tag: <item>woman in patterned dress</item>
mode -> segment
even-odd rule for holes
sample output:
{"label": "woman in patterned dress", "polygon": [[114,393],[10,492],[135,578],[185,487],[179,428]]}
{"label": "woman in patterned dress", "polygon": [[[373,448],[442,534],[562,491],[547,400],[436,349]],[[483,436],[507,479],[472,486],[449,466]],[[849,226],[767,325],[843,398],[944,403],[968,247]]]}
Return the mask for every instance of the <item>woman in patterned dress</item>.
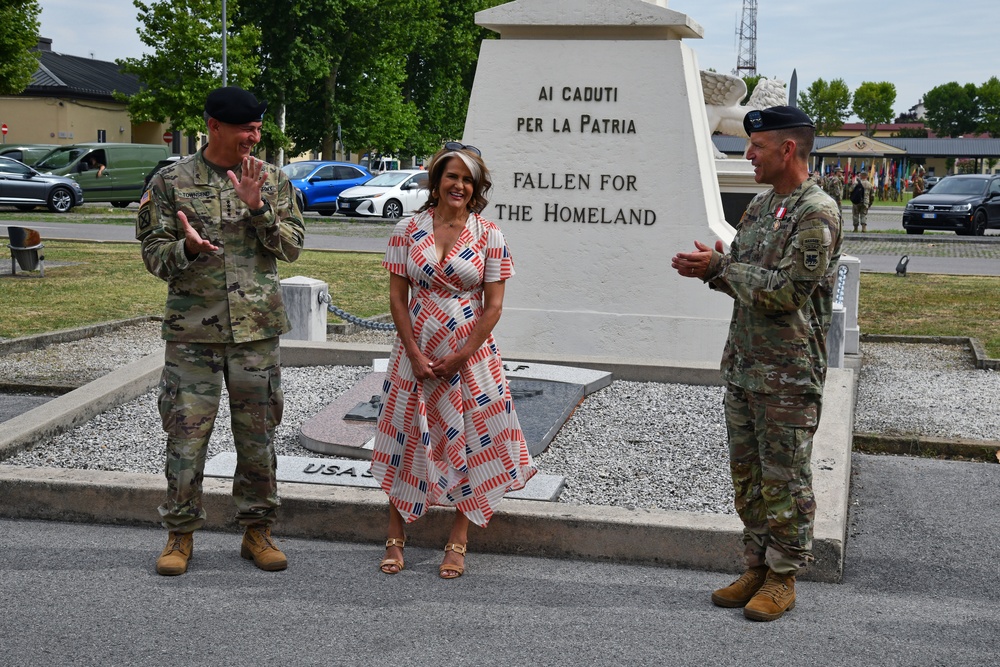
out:
{"label": "woman in patterned dress", "polygon": [[379,569],[390,575],[403,570],[404,526],[422,516],[430,505],[455,506],[456,512],[439,575],[449,580],[463,574],[469,521],[485,527],[505,492],[522,488],[535,471],[512,402],[501,359],[491,332],[501,316],[505,280],[514,274],[511,257],[499,227],[479,215],[487,203],[485,196],[492,182],[477,148],[449,141],[429,162],[429,200],[414,217],[396,224],[383,264],[390,272],[390,310],[398,332],[385,379],[371,471],[390,498],[387,550]]}

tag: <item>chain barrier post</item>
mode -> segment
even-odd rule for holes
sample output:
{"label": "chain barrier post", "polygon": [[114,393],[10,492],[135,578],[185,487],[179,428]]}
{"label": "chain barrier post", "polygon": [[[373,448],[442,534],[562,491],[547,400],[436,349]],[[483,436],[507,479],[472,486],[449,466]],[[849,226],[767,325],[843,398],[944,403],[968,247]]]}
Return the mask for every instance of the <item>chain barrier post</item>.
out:
{"label": "chain barrier post", "polygon": [[327,336],[327,312],[319,295],[327,293],[328,284],[322,281],[301,276],[295,276],[281,281],[282,298],[292,329],[281,336],[282,340],[326,341]]}

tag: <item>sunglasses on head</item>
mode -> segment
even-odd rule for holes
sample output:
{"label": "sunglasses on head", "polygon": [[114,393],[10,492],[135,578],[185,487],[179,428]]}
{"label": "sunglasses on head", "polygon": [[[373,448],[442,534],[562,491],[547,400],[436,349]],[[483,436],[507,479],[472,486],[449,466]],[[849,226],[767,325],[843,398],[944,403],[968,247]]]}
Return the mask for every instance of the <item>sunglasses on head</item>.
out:
{"label": "sunglasses on head", "polygon": [[445,149],[450,151],[465,150],[475,154],[481,157],[482,155],[481,151],[476,147],[471,145],[467,145],[457,142],[447,142],[443,145]]}

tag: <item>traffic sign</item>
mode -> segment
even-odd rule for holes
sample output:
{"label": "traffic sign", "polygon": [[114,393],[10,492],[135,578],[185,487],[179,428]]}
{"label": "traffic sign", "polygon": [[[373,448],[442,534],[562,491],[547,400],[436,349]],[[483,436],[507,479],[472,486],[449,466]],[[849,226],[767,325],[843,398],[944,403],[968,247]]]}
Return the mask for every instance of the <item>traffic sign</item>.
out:
{"label": "traffic sign", "polygon": [[0,133],[1,131],[4,136],[8,133],[8,128],[7,124],[3,123],[5,124],[0,125]]}
{"label": "traffic sign", "polygon": [[162,138],[165,143],[169,144],[173,142],[173,133],[170,131],[168,131],[163,134]]}

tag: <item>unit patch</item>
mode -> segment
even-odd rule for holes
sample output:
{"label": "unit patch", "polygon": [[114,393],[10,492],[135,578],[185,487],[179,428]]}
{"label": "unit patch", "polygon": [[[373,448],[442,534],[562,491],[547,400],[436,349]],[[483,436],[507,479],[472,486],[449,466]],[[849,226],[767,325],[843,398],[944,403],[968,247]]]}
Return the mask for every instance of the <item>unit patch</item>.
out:
{"label": "unit patch", "polygon": [[821,250],[821,240],[813,238],[802,239],[802,255],[804,268],[809,271],[814,271],[819,267]]}
{"label": "unit patch", "polygon": [[145,203],[140,207],[136,221],[136,225],[137,235],[149,229],[152,223],[151,208],[152,204],[148,203],[148,198]]}

